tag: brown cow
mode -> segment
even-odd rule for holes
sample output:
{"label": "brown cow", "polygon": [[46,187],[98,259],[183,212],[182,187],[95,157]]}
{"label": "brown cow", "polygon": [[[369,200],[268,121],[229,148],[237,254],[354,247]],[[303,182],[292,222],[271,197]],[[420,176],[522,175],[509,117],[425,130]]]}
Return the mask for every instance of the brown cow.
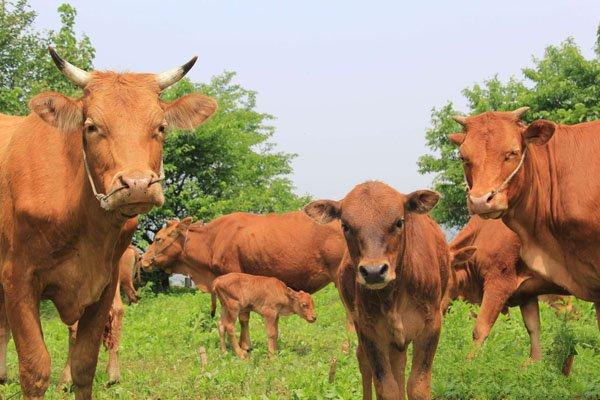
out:
{"label": "brown cow", "polygon": [[[142,257],[142,267],[146,268],[157,267],[167,272],[189,275],[200,290],[210,293],[212,282],[217,276],[232,272],[241,272],[253,275],[270,276],[277,278],[293,289],[313,293],[319,290],[331,282],[337,283],[337,271],[344,252],[345,246],[339,222],[323,225],[317,224],[302,212],[260,215],[245,213],[235,213],[223,216],[207,224],[193,223],[189,217],[181,221],[171,221],[157,233],[155,240]],[[249,313],[240,313],[240,322],[242,330],[247,330]]]}
{"label": "brown cow", "polygon": [[29,104],[32,113],[24,117],[0,116],[0,302],[0,352],[4,351],[12,330],[19,359],[21,389],[26,399],[41,399],[47,389],[51,367],[40,324],[39,304],[42,299],[52,299],[62,320],[69,325],[79,321],[77,336],[72,353],[72,373],[76,399],[91,399],[92,386],[102,334],[118,280],[117,263],[130,241],[136,226],[135,220],[126,223],[133,217],[163,203],[161,160],[165,130],[169,125],[187,129],[198,125],[216,110],[216,102],[199,94],[190,94],[172,102],[164,102],[159,97],[161,91],[181,78],[193,65],[195,58],[183,66],[157,75],[107,72],[85,72],[63,60],[50,48],[52,59],[66,77],[83,89],[83,96],[75,99],[53,92],[44,92],[34,97]]}
{"label": "brown cow", "polygon": [[242,331],[239,345],[235,335],[235,324],[241,312],[249,314],[251,310],[261,315],[265,320],[268,339],[268,350],[270,356],[275,356],[277,348],[279,316],[296,314],[311,323],[315,321],[314,302],[308,293],[301,291],[294,291],[277,278],[251,275],[242,273],[230,273],[217,277],[212,283],[212,301],[211,316],[215,314],[216,307],[217,296],[222,306],[219,330],[221,350],[226,354],[225,333],[227,333],[235,353],[241,358],[245,358],[250,347],[249,331]]}
{"label": "brown cow", "polygon": [[600,176],[596,173],[600,168],[600,121],[590,122],[569,126],[545,120],[538,120],[526,126],[519,119],[528,108],[524,107],[512,112],[487,112],[473,117],[454,117],[464,128],[465,132],[450,135],[450,140],[459,146],[469,190],[467,202],[470,211],[485,218],[501,218],[508,227],[517,234],[522,244],[520,256],[530,268],[580,298],[589,301],[600,302],[600,209],[597,205],[600,194]]}
{"label": "brown cow", "polygon": [[340,292],[347,308],[351,310],[359,341],[357,352],[363,387],[363,399],[371,399],[373,381],[378,399],[403,399],[405,391],[404,379],[407,347],[413,341],[412,367],[407,389],[409,399],[429,399],[431,395],[431,369],[439,338],[442,318],[441,301],[447,284],[449,271],[449,253],[442,231],[426,213],[437,203],[439,195],[434,192],[423,190],[404,195],[381,182],[367,182],[356,186],[342,201],[320,200],[305,206],[305,212],[317,221],[327,223],[335,219],[341,219],[348,248],[341,263],[339,277]]}
{"label": "brown cow", "polygon": [[473,333],[473,338],[477,348],[484,342],[501,311],[507,306],[520,306],[524,323],[530,337],[531,346],[530,357],[536,361],[542,358],[540,343],[540,321],[538,301],[538,295],[549,294],[568,294],[563,288],[544,279],[528,268],[519,258],[520,244],[518,237],[499,220],[486,220],[474,215],[449,246],[452,256],[458,256],[471,249],[477,249],[472,259],[453,261],[453,267],[447,291],[449,301],[460,297],[468,302],[481,305]]}
{"label": "brown cow", "polygon": [[[108,352],[108,358],[107,371],[109,378],[108,385],[118,383],[120,379],[120,373],[118,357],[124,311],[120,290],[123,289],[130,303],[135,303],[139,300],[133,282],[133,278],[136,273],[137,263],[139,257],[138,250],[133,246],[129,246],[120,259],[118,264],[119,268],[119,282],[118,282],[102,339],[105,348]],[[69,357],[68,358],[60,380],[60,385],[70,385],[72,382]],[[76,338],[77,323],[69,326],[69,346],[71,350]]]}

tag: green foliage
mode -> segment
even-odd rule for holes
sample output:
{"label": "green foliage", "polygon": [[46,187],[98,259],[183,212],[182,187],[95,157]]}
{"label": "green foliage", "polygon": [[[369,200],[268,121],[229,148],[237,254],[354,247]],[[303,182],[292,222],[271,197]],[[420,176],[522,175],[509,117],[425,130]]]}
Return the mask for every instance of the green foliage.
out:
{"label": "green foliage", "polygon": [[166,202],[164,206],[142,217],[137,239],[141,246],[152,240],[152,232],[159,230],[166,219],[181,218],[190,215],[202,220],[210,220],[221,215],[237,211],[246,211],[259,213],[288,211],[300,208],[308,199],[294,195],[292,184],[288,176],[291,171],[291,161],[294,155],[275,151],[271,138],[275,129],[269,124],[274,116],[256,111],[256,93],[234,83],[235,73],[226,72],[215,77],[207,84],[193,84],[187,78],[165,92],[164,99],[171,100],[195,91],[199,91],[217,100],[219,107],[215,115],[205,124],[193,131],[173,131],[168,134],[164,149],[164,164],[166,176],[165,194]]}
{"label": "green foliage", "polygon": [[[346,333],[343,308],[336,290],[332,285],[314,295],[318,320],[312,325],[296,316],[280,318],[280,348],[277,358],[270,360],[267,355],[267,341],[264,324],[259,316],[252,314],[250,325],[253,347],[249,360],[238,360],[233,353],[220,354],[217,318],[210,319],[210,295],[182,290],[167,294],[156,294],[144,289],[140,303],[126,307],[120,356],[122,377],[120,384],[106,389],[107,375],[105,369],[107,354],[102,349],[94,384],[94,399],[245,399],[252,400],[275,399],[358,399],[361,392],[360,376],[355,355],[355,335]],[[556,316],[553,309],[541,302],[543,361],[526,366],[529,349],[529,338],[517,308],[512,308],[509,315],[501,315],[485,344],[472,361],[466,361],[467,354],[473,350],[471,334],[475,322],[470,313],[477,312],[479,308],[460,302],[455,302],[444,319],[441,339],[434,363],[432,387],[435,399],[511,400],[516,399],[600,399],[598,376],[600,365],[596,344],[599,337],[593,307],[590,303],[575,301],[576,318],[569,321],[569,327],[580,340],[570,340],[565,346],[573,344],[577,352],[571,376],[567,378],[561,375],[557,359],[568,351],[561,343],[565,334],[563,318]],[[74,398],[72,394],[64,395],[56,386],[67,352],[67,330],[49,302],[42,306],[42,325],[52,360],[53,371],[46,399]],[[15,349],[11,343],[8,353],[8,385],[0,387],[0,398],[8,398],[19,391]],[[334,384],[327,381],[331,360],[337,357],[337,369]],[[208,362],[202,371],[198,350],[200,346],[205,346]],[[347,353],[342,352],[343,344],[349,338],[352,345]]]}
{"label": "green foliage", "polygon": [[[571,124],[593,120],[600,118],[600,58],[586,59],[571,38],[559,45],[547,47],[543,58],[534,60],[534,67],[522,69],[523,79],[512,78],[507,82],[501,82],[497,76],[461,91],[468,103],[468,114],[476,114],[487,111],[496,110],[502,111],[511,110],[526,105],[532,110],[525,115],[525,121],[543,118],[562,123]],[[443,195],[441,202],[434,210],[433,215],[441,223],[449,227],[463,226],[468,218],[465,202],[466,194],[463,175],[456,147],[448,141],[447,134],[460,131],[461,127],[450,119],[453,114],[458,114],[451,103],[442,107],[433,109],[430,128],[426,131],[426,144],[433,153],[424,155],[418,160],[418,169],[421,174],[434,173],[433,184],[435,189]]]}
{"label": "green foliage", "polygon": [[88,37],[84,35],[81,41],[77,39],[74,28],[76,12],[72,6],[64,4],[59,7],[58,11],[62,24],[61,28],[58,32],[50,31],[41,33],[31,29],[36,14],[27,4],[26,0],[0,2],[0,112],[10,114],[23,115],[28,112],[26,101],[34,95],[45,90],[54,90],[69,95],[78,94],[78,89],[64,78],[56,68],[48,55],[47,46],[51,44],[55,46],[61,55],[79,67],[86,69],[91,68],[94,55],[94,50]]}

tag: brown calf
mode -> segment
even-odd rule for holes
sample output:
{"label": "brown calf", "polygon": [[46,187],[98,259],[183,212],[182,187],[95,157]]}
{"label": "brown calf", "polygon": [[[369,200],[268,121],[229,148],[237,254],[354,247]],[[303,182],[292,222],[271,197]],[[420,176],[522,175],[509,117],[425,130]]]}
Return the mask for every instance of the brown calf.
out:
{"label": "brown calf", "polygon": [[242,331],[239,345],[235,335],[235,326],[238,316],[244,315],[248,316],[251,310],[261,315],[265,320],[268,338],[268,350],[270,355],[274,356],[277,350],[278,328],[278,320],[280,315],[285,315],[297,314],[311,323],[316,320],[313,300],[308,293],[301,291],[295,291],[276,278],[251,275],[242,273],[230,273],[214,279],[212,286],[212,305],[211,316],[215,314],[217,296],[222,306],[221,317],[219,324],[220,343],[222,351],[226,353],[225,336],[226,332],[235,353],[241,358],[245,358],[250,347],[250,338],[248,330]]}
{"label": "brown calf", "polygon": [[439,196],[434,192],[423,190],[404,195],[381,182],[367,182],[357,186],[341,201],[321,200],[309,203],[304,211],[318,222],[327,223],[335,219],[341,220],[348,248],[340,265],[339,282],[342,299],[352,314],[359,341],[357,352],[363,387],[363,399],[371,399],[373,382],[378,399],[395,400],[404,398],[405,388],[404,378],[408,344],[413,343],[412,367],[407,389],[409,399],[430,399],[431,369],[439,338],[442,318],[441,307],[442,295],[445,291],[449,272],[449,252],[441,229],[425,214],[437,203]]}

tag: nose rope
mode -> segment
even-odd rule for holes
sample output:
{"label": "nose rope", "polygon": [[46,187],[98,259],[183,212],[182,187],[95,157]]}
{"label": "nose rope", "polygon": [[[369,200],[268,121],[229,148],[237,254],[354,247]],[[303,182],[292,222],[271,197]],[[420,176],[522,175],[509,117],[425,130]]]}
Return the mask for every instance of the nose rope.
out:
{"label": "nose rope", "polygon": [[[527,147],[525,147],[518,165],[504,181],[497,187],[490,192],[488,196],[492,197],[506,189],[507,186],[510,182],[523,166],[525,158],[527,151]],[[467,198],[471,189],[467,179],[466,174],[464,174],[464,182],[467,188]],[[464,173],[464,167],[463,170]]]}
{"label": "nose rope", "polygon": [[[107,200],[116,193],[122,190],[127,188],[127,186],[121,186],[112,190],[107,194],[100,193],[98,192],[91,174],[91,172],[87,158],[87,156],[84,145],[82,148],[83,159],[86,172],[92,190],[95,197],[100,203],[101,208],[107,211],[111,210],[108,204]],[[162,158],[161,157],[160,171],[160,175],[157,179],[151,180],[148,186],[163,181],[165,178],[164,167]]]}

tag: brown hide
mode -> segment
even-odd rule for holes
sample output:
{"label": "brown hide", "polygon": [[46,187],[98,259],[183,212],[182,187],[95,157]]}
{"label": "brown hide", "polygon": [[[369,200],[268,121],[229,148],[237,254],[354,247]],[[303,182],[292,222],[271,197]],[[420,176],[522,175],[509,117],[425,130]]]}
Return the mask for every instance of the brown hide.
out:
{"label": "brown hide", "polygon": [[448,290],[450,300],[460,298],[468,302],[481,305],[473,333],[473,337],[478,346],[483,343],[502,310],[507,306],[520,306],[531,340],[531,357],[535,359],[541,358],[539,338],[539,314],[536,296],[546,294],[569,294],[563,288],[544,279],[526,267],[519,257],[520,243],[516,234],[506,227],[501,220],[486,220],[474,215],[449,246],[452,254],[468,246],[473,246],[477,249],[472,259],[461,265],[453,267]]}
{"label": "brown hide", "polygon": [[[363,399],[371,399],[371,384],[374,383],[378,399],[394,399],[403,398],[405,391],[404,379],[407,347],[412,342],[414,346],[411,374],[407,389],[409,399],[426,399],[431,397],[431,370],[441,328],[441,300],[449,275],[449,253],[442,231],[426,213],[437,203],[438,194],[428,191],[417,191],[405,196],[381,182],[368,182],[357,186],[342,201],[320,200],[305,206],[305,212],[319,222],[327,222],[333,219],[341,219],[348,248],[340,265],[339,284],[342,299],[352,314],[359,340],[357,355],[363,383]],[[374,278],[373,273],[379,274],[380,278]]]}
{"label": "brown hide", "polygon": [[[597,155],[600,150],[600,121],[582,123],[575,125],[561,125],[539,119],[527,127],[519,121],[519,112],[487,112],[464,119],[465,133],[451,135],[451,140],[459,145],[467,178],[471,186],[468,204],[471,211],[488,218],[502,218],[506,225],[517,234],[522,244],[521,257],[531,269],[582,299],[590,301],[600,301],[600,208],[596,206],[600,195],[600,159]],[[515,176],[502,187],[502,183],[516,170]],[[522,168],[518,169],[518,162],[524,157]]]}
{"label": "brown hide", "polygon": [[[165,126],[189,126],[192,120],[198,125],[216,109],[215,102],[196,93],[170,103],[159,100],[161,86],[154,75],[126,73],[80,71],[78,83],[83,89],[83,97],[74,99],[52,92],[41,93],[30,101],[31,114],[24,117],[0,116],[0,263],[1,303],[0,331],[6,331],[9,323],[13,334],[19,358],[21,388],[26,399],[42,398],[47,388],[50,372],[50,358],[44,342],[39,319],[39,302],[43,299],[52,299],[62,320],[69,325],[79,321],[72,368],[77,399],[91,399],[92,385],[102,333],[118,280],[117,262],[130,242],[136,226],[134,216],[164,202],[159,178]],[[52,52],[53,59],[62,72],[73,80],[72,66]],[[92,183],[101,194],[115,193],[100,202],[93,194]],[[5,348],[7,335],[0,335],[0,346]],[[84,150],[87,155],[88,177],[84,160]]]}
{"label": "brown hide", "polygon": [[218,277],[214,280],[211,290],[214,296],[218,298],[222,306],[219,327],[221,350],[226,353],[225,333],[227,333],[235,353],[244,359],[250,346],[250,338],[247,324],[242,323],[241,340],[239,344],[235,335],[235,323],[240,315],[249,315],[250,310],[258,313],[265,319],[267,330],[269,355],[274,355],[277,349],[278,327],[278,317],[295,314],[312,323],[316,320],[313,300],[308,293],[291,289],[278,279],[241,273],[230,273]]}
{"label": "brown hide", "polygon": [[205,225],[196,223],[190,225],[191,220],[170,223],[157,233],[155,240],[147,250],[142,259],[142,265],[146,267],[155,266],[169,272],[190,275],[198,287],[205,292],[209,292],[212,282],[217,276],[232,272],[242,272],[253,275],[271,276],[280,280],[293,289],[312,293],[335,281],[337,270],[345,248],[345,245],[338,222],[325,225],[317,224],[300,211],[292,213],[260,215],[245,213],[235,213],[221,217]]}

